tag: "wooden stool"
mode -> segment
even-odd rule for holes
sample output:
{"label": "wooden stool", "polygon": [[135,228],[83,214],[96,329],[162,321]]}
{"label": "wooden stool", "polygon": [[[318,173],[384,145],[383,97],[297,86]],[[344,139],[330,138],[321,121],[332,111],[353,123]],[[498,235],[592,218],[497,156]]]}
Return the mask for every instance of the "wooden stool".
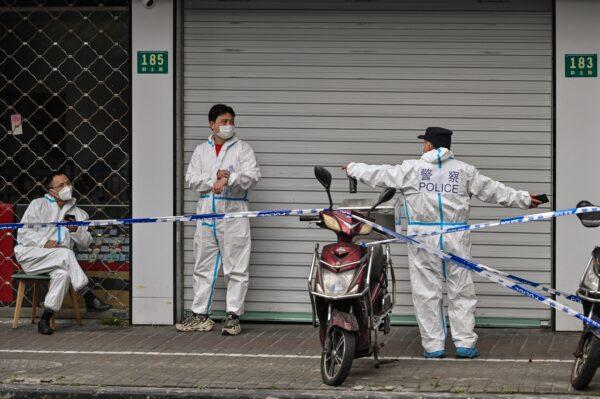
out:
{"label": "wooden stool", "polygon": [[[13,280],[19,282],[15,310],[13,320],[13,329],[17,328],[19,322],[23,300],[25,292],[26,283],[30,281],[33,285],[33,290],[31,324],[35,323],[37,309],[39,302],[38,284],[50,283],[50,276],[46,274],[34,275],[21,272],[16,274],[12,275]],[[69,288],[69,294],[73,307],[77,324],[81,326],[81,316],[76,293],[71,285]],[[55,330],[55,317],[53,316],[51,320],[51,328]]]}

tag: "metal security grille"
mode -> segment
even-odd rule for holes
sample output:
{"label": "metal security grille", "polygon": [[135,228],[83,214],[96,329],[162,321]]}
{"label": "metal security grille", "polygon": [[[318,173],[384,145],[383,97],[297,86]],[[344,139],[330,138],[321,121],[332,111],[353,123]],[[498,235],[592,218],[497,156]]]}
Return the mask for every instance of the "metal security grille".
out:
{"label": "metal security grille", "polygon": [[[6,1],[0,2],[0,207],[1,222],[18,221],[30,202],[44,194],[43,180],[50,170],[64,170],[73,180],[79,206],[88,212],[91,219],[130,217],[131,212],[130,131],[130,10],[128,1]],[[93,283],[97,294],[117,308],[128,309],[130,286],[130,257],[129,252],[130,230],[127,226],[91,229],[95,242],[87,252],[77,253],[80,263]],[[15,235],[9,233],[0,238],[0,307],[12,305],[15,299],[15,287],[10,277],[18,268],[12,256]]]}

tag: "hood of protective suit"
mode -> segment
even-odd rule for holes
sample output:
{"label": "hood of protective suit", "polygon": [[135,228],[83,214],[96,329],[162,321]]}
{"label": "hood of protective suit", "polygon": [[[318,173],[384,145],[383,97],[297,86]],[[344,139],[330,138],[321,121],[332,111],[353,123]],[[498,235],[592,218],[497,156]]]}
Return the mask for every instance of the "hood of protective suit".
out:
{"label": "hood of protective suit", "polygon": [[447,148],[442,147],[437,149],[432,150],[422,155],[421,160],[430,163],[435,164],[442,163],[447,160],[454,158],[454,154]]}
{"label": "hood of protective suit", "polygon": [[[229,146],[233,144],[239,140],[237,136],[238,135],[233,135],[233,136],[227,139],[224,139],[225,141],[223,145],[225,146]],[[207,141],[208,139],[209,144],[211,144],[215,142],[215,138],[214,137],[218,135],[214,134],[209,135]]]}
{"label": "hood of protective suit", "polygon": [[[73,196],[71,199],[64,201],[63,200],[64,204],[62,208],[63,209],[67,211],[71,208],[75,206],[76,206],[77,199]],[[56,198],[49,194],[47,194],[43,197],[48,199],[48,201],[52,202],[56,202]],[[66,212],[64,213],[69,213],[67,212]]]}

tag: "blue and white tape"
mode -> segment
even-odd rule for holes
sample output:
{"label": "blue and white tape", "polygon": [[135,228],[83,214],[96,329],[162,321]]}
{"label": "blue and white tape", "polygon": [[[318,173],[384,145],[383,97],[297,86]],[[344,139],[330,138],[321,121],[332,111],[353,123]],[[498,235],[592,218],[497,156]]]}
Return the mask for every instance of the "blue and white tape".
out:
{"label": "blue and white tape", "polygon": [[569,307],[536,292],[517,284],[513,281],[509,281],[489,271],[490,269],[494,269],[484,265],[476,263],[422,243],[413,238],[401,234],[357,215],[349,213],[353,218],[362,222],[390,236],[426,251],[443,259],[451,261],[486,278],[520,294],[538,301],[549,307],[559,310],[574,317],[595,328],[600,328],[600,323],[593,320]]}
{"label": "blue and white tape", "polygon": [[[453,233],[463,231],[470,231],[510,224],[525,223],[551,219],[557,217],[573,215],[600,211],[600,207],[590,206],[591,207],[572,208],[556,211],[551,211],[523,216],[502,219],[490,222],[444,228],[407,236],[412,239],[421,237]],[[500,271],[495,269],[489,268],[490,272],[512,280],[519,283],[525,284],[551,294],[564,297],[569,300],[577,303],[581,303],[581,297],[551,288],[543,286],[543,284]],[[404,240],[393,238],[392,239],[382,240],[368,243],[365,245],[374,245],[386,243],[400,242],[404,242]]]}
{"label": "blue and white tape", "polygon": [[[560,296],[577,303],[583,302],[579,296],[561,291],[550,287],[546,287],[541,283],[533,281],[511,274],[495,269],[489,267],[488,271],[516,282],[524,284],[549,293],[550,294]],[[381,240],[362,243],[365,246],[371,246],[389,243],[405,243],[404,240],[393,238],[394,239]],[[417,238],[423,235],[417,234],[419,235],[409,235],[408,238]],[[428,234],[424,234],[423,236],[430,235]]]}
{"label": "blue and white tape", "polygon": [[[526,223],[547,220],[558,217],[595,212],[600,212],[600,207],[592,206],[587,207],[571,208],[562,210],[539,213],[522,216],[501,219],[484,223],[455,226],[438,229],[407,236],[407,237],[414,238],[452,233],[464,231],[471,231],[511,224]],[[404,241],[396,238],[382,240],[368,243],[368,245],[374,245],[388,243],[399,242]]]}
{"label": "blue and white tape", "polygon": [[172,216],[149,218],[129,218],[98,220],[74,221],[46,222],[22,223],[6,223],[0,224],[0,230],[13,230],[23,228],[43,228],[59,226],[65,227],[70,226],[81,226],[92,227],[118,225],[173,222],[191,222],[200,220],[211,219],[253,218],[279,216],[292,216],[316,214],[328,208],[313,209],[301,209],[291,210],[289,209],[275,210],[250,211],[227,213],[220,213],[198,214],[178,216]]}
{"label": "blue and white tape", "polygon": [[[309,209],[291,209],[269,210],[222,213],[196,214],[179,216],[170,216],[150,218],[129,218],[98,220],[50,222],[18,223],[0,223],[0,230],[13,230],[21,228],[43,228],[57,226],[89,226],[87,227],[131,224],[177,222],[189,222],[208,219],[250,218],[280,216],[292,216],[316,214],[329,208],[313,208]],[[523,216],[502,219],[490,222],[444,228],[410,236],[412,238],[433,235],[445,234],[463,231],[469,231],[510,224],[524,223],[545,220],[558,217],[593,212],[600,212],[600,207],[590,206],[589,207],[571,208],[562,210],[545,212]],[[397,239],[381,241],[390,242],[397,241]]]}
{"label": "blue and white tape", "polygon": [[[198,214],[178,216],[171,216],[152,218],[131,218],[100,220],[25,223],[10,223],[0,224],[0,230],[12,230],[20,228],[43,228],[57,226],[86,226],[90,227],[147,223],[182,222],[189,222],[208,219],[250,218],[280,216],[292,216],[316,214],[328,208],[314,208],[310,209],[300,209],[292,210],[288,209],[223,213]],[[551,211],[523,216],[502,219],[490,222],[444,228],[409,236],[408,237],[413,239],[419,237],[446,234],[462,231],[469,231],[510,224],[525,223],[550,219],[556,217],[600,211],[600,207],[590,206],[591,207],[572,208],[556,211]],[[491,268],[487,268],[487,271],[519,283],[528,285],[548,293],[564,297],[574,302],[580,303],[581,299],[577,296],[544,286],[540,283],[526,279]],[[371,245],[383,243],[405,241],[397,238],[388,240],[376,241],[366,245]]]}
{"label": "blue and white tape", "polygon": [[[570,294],[551,288],[544,287],[542,284],[500,271],[484,265],[475,263],[444,252],[436,248],[428,247],[414,239],[419,237],[452,233],[462,231],[469,231],[509,224],[524,223],[545,220],[558,217],[593,212],[600,212],[600,207],[590,206],[591,207],[572,208],[556,211],[552,211],[511,218],[506,218],[495,221],[462,226],[449,227],[415,235],[405,236],[353,214],[352,216],[393,237],[391,240],[380,241],[377,243],[401,241],[416,245],[444,259],[451,260],[492,280],[506,287],[525,295],[541,301],[550,306],[563,311],[586,322],[587,317],[551,299],[515,284],[505,281],[504,278],[509,279],[515,282],[528,285],[552,294],[558,295],[575,302],[582,302],[578,296]],[[58,226],[85,226],[90,227],[119,225],[176,222],[191,222],[200,220],[211,219],[255,218],[264,217],[310,215],[319,213],[329,208],[312,208],[308,209],[291,209],[269,210],[222,213],[199,214],[150,218],[129,218],[98,220],[22,223],[6,223],[0,224],[0,230],[13,230],[21,228],[44,228]]]}
{"label": "blue and white tape", "polygon": [[450,227],[410,236],[410,237],[414,238],[418,236],[437,235],[465,231],[469,231],[504,225],[532,222],[546,220],[558,217],[594,212],[600,212],[600,207],[592,206],[586,207],[572,208],[555,211],[551,211],[516,217],[502,219],[490,222],[459,226]]}

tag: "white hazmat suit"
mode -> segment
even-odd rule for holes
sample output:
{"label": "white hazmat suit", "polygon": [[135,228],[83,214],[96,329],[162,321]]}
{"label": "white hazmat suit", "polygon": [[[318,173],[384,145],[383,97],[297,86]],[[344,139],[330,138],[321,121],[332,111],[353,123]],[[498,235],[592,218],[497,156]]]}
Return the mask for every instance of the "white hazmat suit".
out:
{"label": "white hazmat suit", "polygon": [[[16,259],[25,272],[32,274],[49,274],[51,278],[48,291],[44,301],[44,307],[56,312],[61,308],[63,299],[72,283],[74,290],[79,291],[88,285],[88,278],[82,270],[73,251],[74,243],[81,250],[86,250],[91,244],[93,239],[86,226],[80,226],[74,233],[65,227],[55,226],[44,228],[22,228],[18,230],[17,243],[14,250]],[[73,215],[77,221],[87,220],[89,216],[86,212],[75,206],[75,199],[67,200],[63,207],[59,207],[55,199],[48,194],[32,201],[20,221],[24,223],[43,222],[56,222],[64,220],[65,215]],[[52,240],[57,242],[57,248],[44,248],[45,243]]]}
{"label": "white hazmat suit", "polygon": [[[510,207],[530,208],[531,200],[529,193],[508,187],[483,175],[473,166],[455,159],[453,153],[444,147],[424,153],[420,160],[408,160],[399,165],[368,165],[360,163],[349,163],[347,170],[349,175],[371,186],[394,187],[400,190],[405,200],[405,210],[409,234],[418,234],[446,227],[469,224],[470,199],[473,195],[483,201]],[[408,249],[409,267],[414,307],[424,350],[433,353],[444,350],[446,331],[442,294],[444,279],[447,287],[449,320],[453,340],[456,348],[474,348],[478,337],[474,332],[476,299],[471,272],[457,265],[449,264],[434,255],[409,245]],[[470,258],[471,245],[468,231],[418,238],[422,243],[439,248],[464,258]]]}
{"label": "white hazmat suit", "polygon": [[[251,248],[250,227],[249,218],[237,218],[225,220],[198,221],[194,242],[194,250],[196,258],[193,275],[194,300],[190,309],[197,314],[210,314],[214,296],[214,287],[221,264],[227,289],[226,300],[226,312],[241,315],[244,311],[244,304],[249,282],[249,264]],[[212,135],[207,141],[196,148],[192,156],[185,178],[187,186],[200,194],[197,206],[197,214],[239,212],[248,210],[248,190],[254,186],[260,178],[260,173],[253,150],[247,143],[234,137],[226,141],[217,156]],[[212,189],[217,180],[218,170],[228,170],[230,174],[227,185],[221,194],[213,194]]]}

